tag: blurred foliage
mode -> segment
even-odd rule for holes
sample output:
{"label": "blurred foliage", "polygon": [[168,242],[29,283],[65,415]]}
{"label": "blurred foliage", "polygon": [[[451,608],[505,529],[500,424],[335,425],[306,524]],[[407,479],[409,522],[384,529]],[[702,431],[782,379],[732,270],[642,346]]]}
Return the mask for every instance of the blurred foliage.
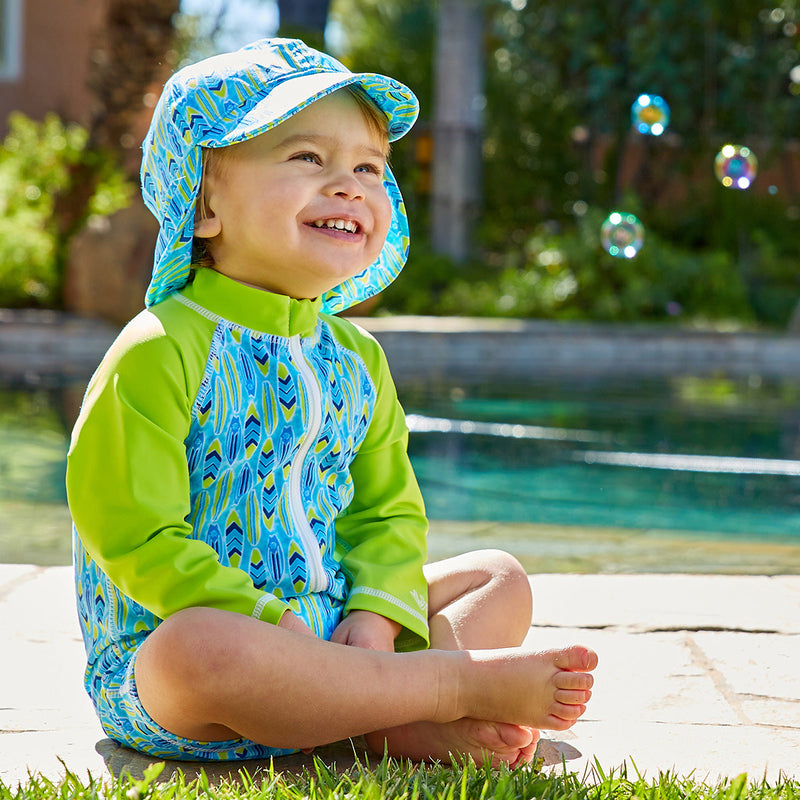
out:
{"label": "blurred foliage", "polygon": [[721,249],[692,254],[649,232],[642,250],[635,259],[613,258],[602,249],[599,239],[603,215],[593,208],[568,229],[561,232],[552,223],[540,225],[506,263],[473,262],[454,276],[452,268],[442,256],[419,255],[408,263],[408,274],[386,291],[386,306],[400,306],[412,313],[457,314],[464,315],[610,321],[638,321],[680,317],[699,321],[707,318],[708,298],[714,296],[716,307],[725,310],[724,316],[739,323],[754,322],[754,314],[736,262]]}
{"label": "blurred foliage", "polygon": [[40,124],[15,111],[8,117],[9,131],[0,149],[0,307],[41,306],[59,306],[67,243],[75,225],[71,209],[68,231],[61,223],[58,211],[58,200],[70,190],[74,176],[88,169],[97,177],[97,184],[80,219],[80,225],[93,216],[105,216],[126,205],[133,190],[110,159],[100,152],[87,150],[87,132],[78,125],[64,125],[55,114],[50,114]]}
{"label": "blurred foliage", "polygon": [[436,18],[435,3],[416,0],[393,0],[387,3],[376,0],[333,0],[329,16],[343,32],[345,43],[344,51],[335,53],[352,71],[375,71],[387,74],[412,88],[420,102],[421,113],[413,134],[392,144],[391,165],[399,180],[410,218],[413,224],[412,233],[416,243],[427,225],[427,199],[423,192],[414,191],[423,181],[421,171],[425,168],[418,163],[415,146],[420,136],[429,131],[429,122],[432,118],[433,88],[432,58],[435,48]]}
{"label": "blurred foliage", "polygon": [[[486,106],[484,140],[484,205],[479,235],[481,252],[475,263],[459,268],[432,254],[425,241],[426,203],[414,149],[432,117],[432,58],[436,25],[436,4],[419,0],[337,0],[332,12],[345,34],[343,57],[351,68],[386,72],[411,86],[421,99],[421,117],[415,133],[395,145],[393,163],[408,204],[414,238],[407,274],[385,293],[384,308],[397,312],[495,314],[600,320],[678,319],[691,321],[733,319],[746,324],[785,325],[800,292],[799,186],[788,177],[777,196],[768,195],[763,180],[747,193],[723,188],[712,175],[713,155],[728,141],[752,144],[764,169],[779,169],[787,143],[800,129],[800,0],[784,0],[772,8],[754,0],[614,0],[605,4],[576,0],[565,6],[555,0],[486,0]],[[637,214],[646,225],[646,245],[634,260],[612,259],[600,247],[599,227],[607,212],[622,208]],[[641,92],[663,95],[672,108],[672,122],[663,137],[643,137],[630,130],[630,105]]]}
{"label": "blurred foliage", "polygon": [[[483,212],[476,238],[481,246],[472,263],[460,267],[432,252],[427,240],[430,165],[420,154],[429,146],[433,104],[433,58],[438,21],[436,0],[333,0],[329,16],[342,41],[337,55],[352,69],[385,72],[413,87],[421,101],[421,117],[413,133],[393,145],[392,164],[403,190],[412,225],[413,245],[405,275],[384,293],[383,309],[395,312],[504,315],[603,320],[675,319],[688,322],[730,320],[753,325],[785,325],[800,295],[800,178],[797,152],[791,168],[785,163],[786,143],[800,132],[800,0],[669,0],[613,0],[602,5],[588,0],[485,0],[486,100],[483,157]],[[108,156],[86,145],[86,132],[50,117],[40,124],[15,116],[0,155],[0,305],[58,305],[68,238],[94,214],[108,214],[125,204],[130,190]],[[747,193],[723,188],[713,177],[711,163],[720,146],[728,141],[750,144],[759,157],[761,171],[784,176],[777,195],[768,193],[762,176]],[[220,0],[217,12],[204,18],[179,13],[173,62],[211,54],[216,36],[227,25],[230,0]],[[634,260],[612,259],[599,244],[600,222],[614,208],[638,214],[646,229],[645,246]],[[661,94],[673,109],[670,127],[662,137],[643,137],[631,131],[629,108],[641,92]],[[249,27],[266,24],[267,2],[247,0]],[[93,198],[84,212],[80,188]]]}

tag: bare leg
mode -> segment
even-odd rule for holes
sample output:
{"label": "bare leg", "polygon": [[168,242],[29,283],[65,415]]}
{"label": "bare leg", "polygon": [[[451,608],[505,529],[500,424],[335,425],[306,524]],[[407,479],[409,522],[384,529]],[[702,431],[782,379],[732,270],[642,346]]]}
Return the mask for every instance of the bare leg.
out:
{"label": "bare leg", "polygon": [[[529,630],[532,616],[532,597],[527,575],[516,559],[501,551],[481,551],[435,563],[425,567],[429,586],[429,616],[431,647],[444,650],[473,650],[519,647]],[[534,756],[540,733],[536,729],[504,722],[464,718],[445,724],[422,722],[369,734],[366,738],[371,749],[418,759],[433,758],[448,760],[451,753],[472,755],[478,762],[488,754],[494,764],[507,763],[512,765],[530,762]],[[540,654],[540,667],[555,658],[556,654]]]}
{"label": "bare leg", "polygon": [[177,613],[161,624],[142,646],[136,661],[137,690],[145,709],[161,726],[185,738],[214,741],[240,736],[274,747],[312,747],[378,729],[397,727],[418,720],[445,723],[465,717],[506,720],[520,725],[568,727],[587,697],[596,656],[586,648],[572,648],[544,665],[532,655],[509,650],[447,652],[434,650],[407,654],[393,654],[340,645],[289,631],[240,615],[212,609],[196,608]]}
{"label": "bare leg", "polygon": [[425,572],[429,587],[429,618],[431,647],[446,650],[484,649],[515,647],[521,645],[530,628],[532,620],[532,597],[528,576],[516,559],[501,551],[490,550],[474,552],[426,565]]}

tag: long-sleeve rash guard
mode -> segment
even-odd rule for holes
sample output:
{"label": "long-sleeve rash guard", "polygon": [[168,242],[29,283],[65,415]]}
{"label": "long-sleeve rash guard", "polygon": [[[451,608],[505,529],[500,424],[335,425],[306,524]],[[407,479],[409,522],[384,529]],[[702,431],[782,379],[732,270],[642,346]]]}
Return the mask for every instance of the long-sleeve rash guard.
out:
{"label": "long-sleeve rash guard", "polygon": [[296,300],[239,284],[212,270],[201,269],[184,289],[136,317],[120,334],[90,382],[68,455],[67,489],[73,519],[79,611],[90,667],[103,653],[129,651],[163,620],[183,608],[200,606],[222,609],[277,623],[290,602],[325,593],[347,611],[365,608],[401,623],[398,649],[427,646],[427,587],[422,571],[427,527],[422,500],[406,453],[407,429],[384,356],[376,340],[348,321],[321,313],[319,301]]}

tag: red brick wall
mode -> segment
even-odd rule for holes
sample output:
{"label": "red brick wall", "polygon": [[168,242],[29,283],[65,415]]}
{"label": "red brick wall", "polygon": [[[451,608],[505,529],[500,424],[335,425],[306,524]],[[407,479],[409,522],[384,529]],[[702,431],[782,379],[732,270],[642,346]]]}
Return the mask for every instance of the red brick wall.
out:
{"label": "red brick wall", "polygon": [[7,115],[14,110],[19,110],[36,119],[42,119],[48,111],[55,111],[64,119],[86,123],[90,115],[92,97],[86,85],[92,49],[92,40],[102,22],[107,0],[21,0],[23,37],[21,52],[22,69],[19,79],[11,82],[0,80],[0,135],[5,134]]}

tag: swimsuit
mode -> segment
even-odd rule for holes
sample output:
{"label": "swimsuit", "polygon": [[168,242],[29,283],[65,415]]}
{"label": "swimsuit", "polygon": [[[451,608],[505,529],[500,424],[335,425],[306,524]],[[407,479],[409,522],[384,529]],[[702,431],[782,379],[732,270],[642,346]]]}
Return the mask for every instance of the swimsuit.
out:
{"label": "swimsuit", "polygon": [[158,757],[205,759],[249,758],[287,752],[243,741],[207,744],[185,741],[158,728],[139,704],[132,668],[139,646],[164,618],[186,607],[210,607],[249,615],[276,624],[288,607],[320,636],[328,639],[344,613],[363,608],[401,623],[397,650],[427,647],[427,586],[422,572],[427,526],[421,497],[406,453],[407,429],[382,350],[371,336],[348,321],[321,312],[321,301],[297,300],[244,286],[210,269],[201,269],[185,288],[138,315],[120,334],[90,383],[73,437],[68,460],[67,489],[74,525],[75,576],[80,621],[88,658],[85,684],[109,736]]}

